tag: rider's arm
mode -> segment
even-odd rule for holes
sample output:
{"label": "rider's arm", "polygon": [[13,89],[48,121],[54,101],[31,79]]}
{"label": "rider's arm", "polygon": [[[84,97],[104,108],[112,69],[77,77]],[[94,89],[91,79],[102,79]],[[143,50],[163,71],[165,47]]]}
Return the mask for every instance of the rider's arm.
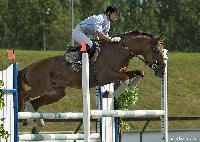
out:
{"label": "rider's arm", "polygon": [[97,31],[96,34],[100,39],[103,39],[107,41],[107,42],[111,42],[111,37],[110,37],[106,35],[102,32]]}

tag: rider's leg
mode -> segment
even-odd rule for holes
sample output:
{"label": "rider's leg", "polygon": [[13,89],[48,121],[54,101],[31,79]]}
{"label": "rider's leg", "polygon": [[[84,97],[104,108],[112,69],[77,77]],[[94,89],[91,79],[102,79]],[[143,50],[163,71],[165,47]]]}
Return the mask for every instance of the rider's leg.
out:
{"label": "rider's leg", "polygon": [[[77,27],[73,30],[72,35],[72,39],[76,41],[76,42],[80,42],[79,43],[83,40],[85,41],[88,49],[89,58],[91,59],[93,56],[95,52],[96,46],[96,44],[91,41],[81,30],[79,27]],[[80,59],[81,61],[81,56]]]}
{"label": "rider's leg", "polygon": [[79,27],[77,27],[73,30],[72,35],[72,39],[79,43],[83,40],[87,43],[85,44],[88,44],[91,49],[93,45],[93,44],[91,40],[83,33]]}

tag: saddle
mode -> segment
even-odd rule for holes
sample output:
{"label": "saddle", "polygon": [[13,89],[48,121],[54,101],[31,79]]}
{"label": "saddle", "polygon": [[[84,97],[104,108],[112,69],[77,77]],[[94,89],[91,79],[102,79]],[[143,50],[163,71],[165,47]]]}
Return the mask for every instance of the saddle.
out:
{"label": "saddle", "polygon": [[[68,45],[66,47],[66,52],[64,54],[65,61],[71,64],[71,66],[74,71],[79,72],[81,70],[82,66],[81,64],[77,64],[78,60],[79,62],[82,56],[82,52],[80,51],[81,47],[79,46],[76,47]],[[90,62],[95,62],[97,58],[99,53],[100,53],[100,49],[98,44],[96,44],[97,46],[95,50],[94,56],[90,59]]]}

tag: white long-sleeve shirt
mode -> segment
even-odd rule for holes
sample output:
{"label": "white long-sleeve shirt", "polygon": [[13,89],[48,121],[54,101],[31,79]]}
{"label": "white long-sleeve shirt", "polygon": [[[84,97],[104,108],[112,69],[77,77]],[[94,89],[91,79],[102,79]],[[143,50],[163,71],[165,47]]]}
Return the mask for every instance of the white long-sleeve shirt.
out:
{"label": "white long-sleeve shirt", "polygon": [[106,34],[109,32],[110,28],[110,20],[109,22],[108,18],[106,14],[98,14],[100,15],[96,15],[90,16],[81,22],[80,23],[79,25],[84,34],[89,35],[95,35],[97,31],[100,32],[102,32]]}

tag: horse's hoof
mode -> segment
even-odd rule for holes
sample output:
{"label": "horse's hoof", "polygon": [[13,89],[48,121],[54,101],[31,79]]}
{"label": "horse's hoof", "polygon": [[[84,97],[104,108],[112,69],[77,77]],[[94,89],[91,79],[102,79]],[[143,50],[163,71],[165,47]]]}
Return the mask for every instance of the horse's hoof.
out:
{"label": "horse's hoof", "polygon": [[38,127],[44,127],[45,126],[44,121],[43,119],[38,119],[40,120],[37,120]]}
{"label": "horse's hoof", "polygon": [[26,126],[29,125],[28,121],[26,120],[24,120],[22,124],[24,125],[22,126]]}
{"label": "horse's hoof", "polygon": [[44,121],[43,119],[34,119],[34,122],[36,122],[39,128],[40,127],[44,127],[45,126]]}
{"label": "horse's hoof", "polygon": [[142,70],[136,70],[136,73],[137,75],[142,77],[143,79],[144,75],[144,71]]}
{"label": "horse's hoof", "polygon": [[33,134],[38,134],[40,131],[38,128],[34,127],[33,128],[31,132]]}

